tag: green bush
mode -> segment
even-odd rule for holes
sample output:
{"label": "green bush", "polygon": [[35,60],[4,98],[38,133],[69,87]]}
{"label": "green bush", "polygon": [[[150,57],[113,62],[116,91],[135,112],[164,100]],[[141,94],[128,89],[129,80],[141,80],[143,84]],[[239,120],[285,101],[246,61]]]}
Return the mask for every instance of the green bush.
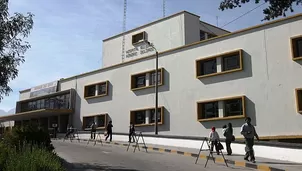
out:
{"label": "green bush", "polygon": [[0,144],[0,171],[64,171],[60,158],[53,152],[54,147],[52,146],[50,137],[48,131],[40,128],[36,125],[30,125],[23,127],[15,127],[10,131],[5,132],[4,136]]}
{"label": "green bush", "polygon": [[51,143],[51,140],[48,131],[43,129],[39,127],[35,124],[31,124],[23,127],[15,127],[10,131],[5,133],[4,136],[3,141],[7,146],[15,148],[22,151],[22,147],[27,144],[27,145],[36,146],[43,148],[45,148],[51,152],[54,148]]}
{"label": "green bush", "polygon": [[11,149],[10,154],[9,154],[7,159],[3,170],[6,171],[65,171],[65,170],[62,165],[59,157],[55,154],[46,149],[42,148],[26,146],[27,147],[23,147],[23,149],[22,153],[20,153],[15,150]]}

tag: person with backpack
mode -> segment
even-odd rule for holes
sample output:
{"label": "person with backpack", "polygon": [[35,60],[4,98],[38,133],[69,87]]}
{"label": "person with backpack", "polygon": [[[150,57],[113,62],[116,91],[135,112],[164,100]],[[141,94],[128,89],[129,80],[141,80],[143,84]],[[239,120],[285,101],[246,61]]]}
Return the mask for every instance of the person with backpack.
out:
{"label": "person with backpack", "polygon": [[212,127],[212,129],[209,135],[209,140],[211,144],[210,150],[212,154],[213,150],[213,149],[215,145],[215,149],[217,153],[217,155],[221,154],[218,152],[220,151],[218,147],[218,143],[220,142],[220,138],[218,133],[216,132],[216,128],[214,127]]}
{"label": "person with backpack", "polygon": [[223,134],[225,138],[226,145],[227,155],[231,155],[232,153],[231,144],[235,137],[234,138],[232,124],[230,123],[228,123],[228,126],[223,129]]}

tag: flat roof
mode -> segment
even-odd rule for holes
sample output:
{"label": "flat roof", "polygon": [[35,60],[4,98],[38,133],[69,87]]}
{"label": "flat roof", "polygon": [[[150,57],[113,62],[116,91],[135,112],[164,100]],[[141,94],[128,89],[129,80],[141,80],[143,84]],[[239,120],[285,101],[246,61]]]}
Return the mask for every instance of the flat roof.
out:
{"label": "flat roof", "polygon": [[176,13],[166,17],[156,20],[147,24],[142,25],[133,29],[129,30],[125,32],[123,32],[119,34],[112,36],[103,40],[103,42],[123,35],[124,34],[130,33],[148,26],[161,22],[168,19],[172,18],[181,14],[186,13],[197,17],[199,18],[201,17],[197,15],[189,12],[187,11],[182,11],[177,13]]}
{"label": "flat roof", "polygon": [[[159,54],[163,54],[168,52],[172,52],[178,50],[192,46],[204,43],[210,41],[222,38],[228,37],[241,33],[248,31],[253,30],[266,26],[284,21],[297,18],[302,17],[302,13],[301,13],[294,15],[279,19],[265,23],[257,25],[243,29],[233,32],[229,33],[219,36],[201,41],[186,45],[171,49],[165,51],[159,52]],[[145,60],[149,58],[155,57],[155,54],[140,58],[125,62],[102,68],[95,70],[72,76],[67,78],[62,79],[58,82],[63,81],[65,81],[82,76],[83,76],[99,72],[115,68],[121,66],[133,63],[138,61]],[[22,92],[26,91],[29,89],[24,89],[26,90],[19,91]]]}

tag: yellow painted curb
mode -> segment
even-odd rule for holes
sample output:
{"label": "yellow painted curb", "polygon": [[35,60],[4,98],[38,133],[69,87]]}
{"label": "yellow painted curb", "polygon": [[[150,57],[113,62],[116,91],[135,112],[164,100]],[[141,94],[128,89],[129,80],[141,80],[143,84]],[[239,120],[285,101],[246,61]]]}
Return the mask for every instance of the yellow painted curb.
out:
{"label": "yellow painted curb", "polygon": [[237,166],[246,167],[245,162],[241,161],[235,161],[235,166]]}
{"label": "yellow painted curb", "polygon": [[270,167],[266,165],[257,165],[257,169],[259,170],[266,171],[271,171]]}

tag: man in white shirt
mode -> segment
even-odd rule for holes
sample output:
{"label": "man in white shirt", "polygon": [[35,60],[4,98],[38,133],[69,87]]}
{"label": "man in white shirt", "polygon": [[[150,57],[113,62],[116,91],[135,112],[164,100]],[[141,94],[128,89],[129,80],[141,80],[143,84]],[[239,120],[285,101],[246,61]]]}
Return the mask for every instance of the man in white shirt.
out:
{"label": "man in white shirt", "polygon": [[217,155],[219,155],[218,144],[218,143],[220,140],[219,134],[216,132],[216,128],[214,127],[212,127],[212,130],[209,135],[209,139],[211,143],[211,152],[213,152],[214,145],[217,153]]}
{"label": "man in white shirt", "polygon": [[254,126],[251,123],[251,119],[252,118],[248,117],[245,119],[246,123],[242,125],[241,130],[241,134],[244,136],[245,140],[246,147],[245,148],[246,153],[244,159],[245,160],[249,161],[248,157],[249,158],[250,156],[250,161],[254,163],[255,163],[255,159],[253,147],[254,143],[254,137],[256,137],[259,142],[259,138]]}

